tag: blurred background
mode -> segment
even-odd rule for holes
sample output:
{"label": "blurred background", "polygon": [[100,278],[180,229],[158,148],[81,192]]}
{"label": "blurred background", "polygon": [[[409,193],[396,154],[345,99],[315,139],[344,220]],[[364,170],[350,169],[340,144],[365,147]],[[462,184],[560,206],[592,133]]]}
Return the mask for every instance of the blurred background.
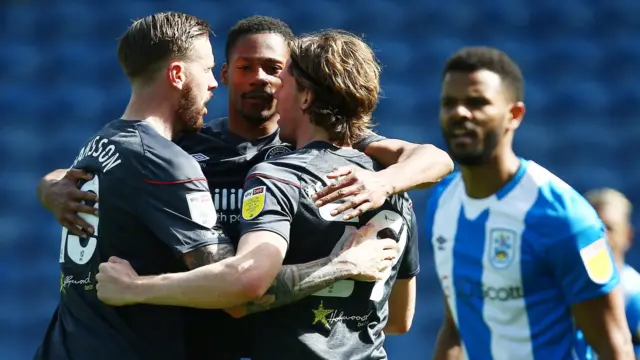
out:
{"label": "blurred background", "polygon": [[[382,81],[385,95],[374,117],[381,135],[443,146],[437,121],[441,70],[445,60],[461,46],[488,45],[502,48],[519,63],[525,75],[528,112],[515,140],[518,155],[531,159],[548,168],[581,192],[593,187],[610,186],[626,193],[634,204],[640,204],[640,169],[635,142],[640,136],[640,82],[640,2],[635,0],[536,0],[458,0],[436,1],[413,0],[287,1],[283,0],[185,1],[18,1],[4,0],[0,6],[0,139],[2,199],[0,206],[0,360],[30,359],[41,339],[58,300],[60,228],[52,216],[40,206],[36,196],[37,179],[51,170],[70,166],[83,142],[107,122],[120,117],[129,98],[128,82],[119,68],[115,52],[117,40],[133,19],[168,9],[190,13],[209,20],[218,36],[212,40],[220,65],[227,31],[238,19],[257,14],[277,17],[288,23],[297,34],[325,28],[342,28],[365,36],[384,65]],[[410,334],[388,338],[387,347],[391,359],[424,359],[430,356],[443,313],[441,292],[435,276],[430,246],[423,237],[417,313]],[[209,106],[208,121],[226,115],[227,93],[222,86]],[[422,217],[428,191],[412,193],[418,218]],[[640,251],[636,247],[627,258],[631,265],[640,265]],[[634,216],[634,225],[640,226],[639,215]]]}

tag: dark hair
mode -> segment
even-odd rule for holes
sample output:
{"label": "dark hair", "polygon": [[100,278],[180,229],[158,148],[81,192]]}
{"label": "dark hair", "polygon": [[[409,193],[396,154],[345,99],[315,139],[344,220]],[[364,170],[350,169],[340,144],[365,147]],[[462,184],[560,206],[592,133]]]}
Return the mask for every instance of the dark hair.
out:
{"label": "dark hair", "polygon": [[288,71],[295,78],[298,89],[309,89],[313,95],[313,99],[306,111],[309,115],[311,123],[321,127],[328,132],[330,140],[343,145],[350,145],[361,139],[371,126],[371,116],[378,103],[380,88],[380,67],[371,48],[356,35],[344,31],[330,30],[301,37],[292,44]]}
{"label": "dark hair", "polygon": [[281,35],[288,44],[295,38],[293,33],[287,24],[278,19],[266,16],[252,16],[250,17],[239,21],[229,31],[226,42],[225,53],[226,60],[228,63],[230,57],[230,53],[241,37],[247,35],[271,33]]}
{"label": "dark hair", "polygon": [[478,46],[480,47],[467,47],[463,48],[454,54],[447,62],[443,74],[443,76],[451,72],[460,72],[469,73],[481,70],[487,70],[498,74],[506,85],[509,86],[514,100],[517,101],[523,101],[524,97],[524,79],[521,71],[518,65],[505,53],[495,48]]}
{"label": "dark hair", "polygon": [[191,15],[175,12],[160,12],[134,21],[119,41],[117,51],[119,61],[124,72],[132,81],[139,79],[143,81],[147,80],[154,75],[162,61],[172,58],[188,59],[192,50],[194,39],[203,36],[209,36],[211,29],[207,22]]}

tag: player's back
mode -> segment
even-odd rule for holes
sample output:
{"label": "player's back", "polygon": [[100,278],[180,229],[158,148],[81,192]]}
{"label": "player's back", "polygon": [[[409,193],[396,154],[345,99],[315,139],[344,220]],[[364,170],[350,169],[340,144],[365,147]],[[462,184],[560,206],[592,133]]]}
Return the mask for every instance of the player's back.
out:
{"label": "player's back", "polygon": [[100,263],[108,260],[111,255],[129,260],[133,268],[141,275],[186,271],[185,267],[174,249],[164,243],[159,228],[173,226],[159,219],[157,224],[152,217],[165,202],[161,198],[166,189],[159,189],[177,182],[187,182],[195,191],[208,191],[200,169],[194,159],[159,134],[146,122],[117,120],[107,125],[82,148],[73,166],[94,174],[94,179],[81,185],[82,190],[95,192],[99,198],[99,204],[89,204],[99,208],[99,216],[83,216],[96,230],[94,236],[82,239],[63,230],[60,257],[61,276],[59,305],[48,329],[44,341],[35,359],[75,360],[148,359],[183,359],[184,318],[182,308],[141,305],[121,307],[111,307],[104,304],[97,298],[95,277]]}
{"label": "player's back", "polygon": [[[404,262],[398,260],[387,279],[376,283],[347,280],[340,281],[328,288],[290,305],[256,315],[256,352],[253,359],[383,359],[387,356],[382,346],[384,339],[383,329],[388,317],[387,301],[393,284]],[[290,240],[284,264],[307,263],[340,252],[345,242],[358,228],[368,223],[374,226],[375,231],[393,230],[401,248],[412,247],[416,252],[413,215],[409,198],[406,194],[394,196],[378,209],[346,222],[342,216],[331,216],[330,212],[337,204],[331,204],[318,209],[310,197],[327,184],[326,174],[339,166],[354,165],[371,170],[375,169],[372,160],[355,150],[338,148],[326,142],[313,142],[305,147],[256,166],[248,176],[248,180],[254,177],[260,177],[278,183],[297,193],[288,199],[284,196],[276,200],[265,200],[296,202],[289,233]],[[245,201],[243,205],[243,219],[251,219],[254,215],[251,191],[258,195],[266,189],[245,189]],[[391,232],[379,233],[379,237],[389,237]],[[271,221],[265,217],[264,222]]]}
{"label": "player's back", "polygon": [[428,203],[425,230],[433,246],[437,272],[449,307],[462,339],[465,355],[470,359],[568,359],[583,358],[584,354],[577,354],[579,345],[570,309],[571,305],[604,295],[613,289],[618,281],[604,237],[604,229],[595,212],[585,199],[568,185],[540,166],[522,159],[520,168],[514,177],[493,196],[482,199],[474,199],[467,196],[460,174],[452,175],[436,186]]}

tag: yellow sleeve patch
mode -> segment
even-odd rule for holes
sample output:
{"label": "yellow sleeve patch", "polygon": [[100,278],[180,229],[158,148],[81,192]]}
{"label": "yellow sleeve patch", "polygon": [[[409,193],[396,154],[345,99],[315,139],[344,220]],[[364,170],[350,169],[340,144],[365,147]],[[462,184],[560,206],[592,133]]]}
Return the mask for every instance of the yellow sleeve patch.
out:
{"label": "yellow sleeve patch", "polygon": [[604,238],[599,239],[580,250],[580,255],[588,275],[592,281],[598,284],[605,284],[611,279],[614,274],[614,265],[611,259],[607,244],[607,240]]}
{"label": "yellow sleeve patch", "polygon": [[266,197],[266,186],[260,186],[249,190],[243,195],[242,212],[242,217],[246,220],[250,220],[254,218],[261,213],[262,210],[264,209]]}

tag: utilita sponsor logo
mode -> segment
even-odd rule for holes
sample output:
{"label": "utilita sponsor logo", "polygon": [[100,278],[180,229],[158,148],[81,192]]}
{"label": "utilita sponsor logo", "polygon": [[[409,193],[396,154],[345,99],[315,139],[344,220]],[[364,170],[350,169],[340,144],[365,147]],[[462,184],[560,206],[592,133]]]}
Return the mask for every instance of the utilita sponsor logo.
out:
{"label": "utilita sponsor logo", "polygon": [[243,189],[213,189],[213,197],[214,205],[218,214],[218,219],[222,222],[231,223],[239,221],[239,213],[242,207],[243,193]]}

